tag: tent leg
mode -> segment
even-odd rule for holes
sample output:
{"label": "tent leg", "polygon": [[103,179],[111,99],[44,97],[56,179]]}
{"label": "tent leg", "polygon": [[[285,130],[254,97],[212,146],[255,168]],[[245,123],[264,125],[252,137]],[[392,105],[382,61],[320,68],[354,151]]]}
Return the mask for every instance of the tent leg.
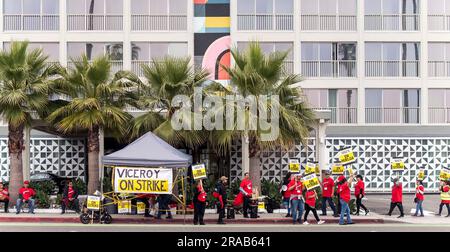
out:
{"label": "tent leg", "polygon": [[184,222],[184,226],[186,223],[186,187],[185,178],[187,177],[183,176],[182,177],[183,196],[183,206]]}

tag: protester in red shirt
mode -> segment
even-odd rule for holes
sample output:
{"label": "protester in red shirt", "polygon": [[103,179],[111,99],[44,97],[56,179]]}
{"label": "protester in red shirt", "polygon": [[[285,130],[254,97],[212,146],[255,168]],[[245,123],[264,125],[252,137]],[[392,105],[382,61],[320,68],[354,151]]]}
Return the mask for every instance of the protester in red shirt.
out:
{"label": "protester in red shirt", "polygon": [[8,210],[9,204],[9,193],[6,187],[5,188],[2,182],[0,182],[0,202],[4,202],[4,205],[5,213],[7,213],[10,211]]}
{"label": "protester in red shirt", "polygon": [[19,189],[19,199],[17,199],[16,206],[16,214],[19,214],[21,210],[23,203],[28,203],[29,209],[29,213],[34,214],[34,210],[35,200],[32,198],[34,197],[36,193],[35,192],[32,188],[29,188],[29,181],[24,181],[24,183],[23,187]]}
{"label": "protester in red shirt", "polygon": [[[290,191],[290,195],[291,211],[293,220],[293,224],[296,224],[296,222],[302,223],[302,216],[304,209],[304,204],[302,191],[303,189],[303,185],[301,181],[302,176],[300,174],[296,174],[294,178],[288,185],[286,190]],[[297,212],[299,213],[297,216]]]}
{"label": "protester in red shirt", "polygon": [[310,211],[312,211],[314,216],[316,220],[318,225],[320,225],[324,223],[326,221],[321,221],[319,218],[319,217],[315,208],[317,195],[315,191],[316,190],[308,190],[306,193],[305,209],[305,211],[303,223],[305,225],[309,225],[308,221],[307,223],[307,218],[309,214]]}
{"label": "protester in red shirt", "polygon": [[291,191],[287,190],[288,188],[289,183],[293,180],[294,176],[291,172],[288,172],[285,177],[283,181],[283,184],[280,190],[281,193],[283,197],[283,205],[286,207],[287,211],[288,211],[286,216],[284,217],[291,217],[291,213],[290,212],[291,208],[290,203],[290,199]]}
{"label": "protester in red shirt", "polygon": [[356,177],[357,181],[354,188],[354,194],[356,198],[356,205],[357,209],[356,214],[357,215],[359,216],[360,208],[362,208],[365,210],[365,214],[366,216],[369,212],[369,211],[362,203],[362,199],[365,195],[365,186],[363,181],[363,177],[361,175],[357,175]]}
{"label": "protester in red shirt", "polygon": [[392,212],[396,206],[398,207],[400,212],[400,216],[397,217],[400,218],[404,217],[404,214],[402,202],[402,183],[398,182],[398,178],[394,178],[393,182],[394,184],[392,188],[392,195],[390,209],[388,215],[391,216]]}
{"label": "protester in red shirt", "polygon": [[325,216],[327,215],[326,206],[327,201],[333,212],[333,216],[337,217],[337,214],[335,205],[332,199],[332,198],[334,194],[334,190],[335,184],[332,178],[330,178],[330,172],[326,170],[325,175],[325,176],[322,181],[322,212],[321,216]]}
{"label": "protester in red shirt", "polygon": [[76,213],[80,213],[79,203],[78,196],[78,192],[74,186],[72,181],[69,181],[63,192],[63,197],[61,206],[62,210],[61,214],[65,213],[66,208],[70,208],[75,209]]}
{"label": "protester in red shirt", "polygon": [[247,171],[244,175],[244,178],[240,185],[239,191],[242,193],[244,197],[243,208],[243,214],[244,218],[249,218],[248,214],[248,210],[250,205],[250,200],[252,196],[252,182],[250,179],[249,173]]}
{"label": "protester in red shirt", "polygon": [[[341,210],[340,217],[339,225],[346,225],[354,224],[351,219],[350,215],[350,211],[349,204],[351,195],[350,188],[355,174],[351,174],[348,180],[342,175],[338,178],[338,188],[339,198],[341,206]],[[347,221],[345,224],[344,219],[344,215],[348,216],[347,217]]]}
{"label": "protester in red shirt", "polygon": [[441,200],[441,203],[439,207],[439,213],[436,215],[440,216],[444,205],[447,207],[448,215],[445,217],[450,217],[450,182],[448,181],[444,181],[446,182],[441,182],[440,190],[441,192],[440,196]]}
{"label": "protester in red shirt", "polygon": [[423,184],[421,180],[417,180],[416,183],[417,187],[416,188],[416,193],[414,201],[416,202],[416,210],[414,215],[412,216],[418,216],[418,215],[419,209],[421,213],[420,217],[424,217],[422,204],[424,200],[424,192],[425,190]]}
{"label": "protester in red shirt", "polygon": [[203,187],[202,181],[201,179],[197,181],[196,192],[193,199],[194,205],[194,225],[200,224],[201,225],[205,225],[204,220],[203,221],[206,205],[206,195],[207,195]]}

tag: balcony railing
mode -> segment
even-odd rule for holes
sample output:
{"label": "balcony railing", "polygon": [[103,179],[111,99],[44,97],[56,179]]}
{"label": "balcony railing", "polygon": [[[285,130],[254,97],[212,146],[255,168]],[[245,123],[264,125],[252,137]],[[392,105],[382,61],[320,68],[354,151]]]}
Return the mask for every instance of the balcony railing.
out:
{"label": "balcony railing", "polygon": [[428,122],[431,124],[449,124],[450,122],[450,108],[440,107],[429,107],[428,112]]}
{"label": "balcony railing", "polygon": [[111,15],[79,14],[73,15],[75,14],[68,14],[67,17],[67,30],[72,31],[102,30],[109,31],[123,30],[123,15]]}
{"label": "balcony railing", "polygon": [[336,31],[334,30],[341,31],[357,31],[357,19],[356,15],[301,15],[301,30],[323,30]]}
{"label": "balcony railing", "polygon": [[[113,60],[114,61],[110,61],[111,65],[111,74],[114,74],[119,71],[123,70],[123,61]],[[67,64],[68,68],[73,69],[74,67],[74,66],[73,62],[67,62]],[[92,61],[89,62],[92,63]]]}
{"label": "balcony railing", "polygon": [[450,30],[450,16],[448,15],[428,15],[428,30],[433,31],[446,31]]}
{"label": "balcony railing", "polygon": [[418,124],[420,121],[420,108],[366,108],[365,111],[366,115],[365,116],[365,122],[369,124]]}
{"label": "balcony railing", "polygon": [[429,77],[450,77],[450,61],[429,61],[428,64],[428,71]]}
{"label": "balcony railing", "polygon": [[287,31],[293,31],[293,15],[287,14],[285,15],[238,15],[238,30],[266,30]]}
{"label": "balcony railing", "polygon": [[131,15],[131,29],[134,31],[187,31],[187,15]]}
{"label": "balcony railing", "polygon": [[420,24],[420,14],[388,14],[386,15],[365,15],[365,30],[391,31],[415,31],[419,30]]}
{"label": "balcony railing", "polygon": [[342,60],[340,61],[302,61],[301,64],[302,71],[302,75],[306,77],[331,77],[335,78],[342,77],[356,77],[357,73],[356,64],[356,60]]}
{"label": "balcony railing", "polygon": [[144,76],[144,71],[142,69],[142,65],[149,65],[154,61],[148,60],[133,60],[132,63],[132,72],[134,72],[137,76],[142,77]]}
{"label": "balcony railing", "polygon": [[406,61],[398,60],[391,61],[365,61],[365,71],[366,77],[419,77],[420,66],[420,62],[417,60]]}
{"label": "balcony railing", "polygon": [[54,31],[59,30],[59,15],[4,15],[4,31],[17,31],[21,30],[40,31]]}
{"label": "balcony railing", "polygon": [[333,107],[329,107],[327,108],[314,108],[314,110],[330,110],[331,112],[331,119],[330,123],[335,124],[356,124],[357,122],[357,108],[345,108],[347,107],[339,108]]}

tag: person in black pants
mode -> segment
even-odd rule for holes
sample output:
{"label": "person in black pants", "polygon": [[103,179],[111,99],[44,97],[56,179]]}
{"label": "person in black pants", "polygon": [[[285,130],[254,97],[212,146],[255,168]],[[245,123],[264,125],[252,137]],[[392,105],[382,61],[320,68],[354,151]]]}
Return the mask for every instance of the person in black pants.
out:
{"label": "person in black pants", "polygon": [[215,192],[219,195],[218,197],[219,201],[218,206],[218,212],[219,216],[217,224],[225,224],[223,221],[224,216],[225,218],[225,205],[227,201],[227,196],[226,187],[228,178],[226,176],[222,176],[219,181],[216,185]]}
{"label": "person in black pants", "polygon": [[197,183],[196,189],[193,200],[194,206],[194,225],[200,224],[201,225],[205,225],[204,220],[204,216],[206,205],[206,192],[205,192],[202,184],[202,180],[200,179]]}
{"label": "person in black pants", "polygon": [[360,208],[361,208],[365,211],[365,215],[366,215],[370,212],[369,211],[362,203],[362,199],[365,195],[365,186],[363,181],[363,177],[361,175],[357,175],[356,178],[357,178],[357,182],[354,188],[354,194],[356,198],[356,205],[357,209],[356,214],[357,215],[359,216]]}
{"label": "person in black pants", "polygon": [[167,213],[167,219],[172,219],[172,215],[169,206],[170,199],[170,195],[166,194],[161,194],[163,195],[159,195],[158,200],[158,205],[159,205],[158,209],[158,213],[156,219],[161,219],[161,214],[164,213],[162,212]]}
{"label": "person in black pants", "polygon": [[150,214],[150,205],[149,201],[153,196],[150,194],[138,194],[135,199],[131,199],[131,205],[137,208],[137,203],[140,202],[144,203],[145,204],[145,208],[144,217],[152,217],[154,216]]}

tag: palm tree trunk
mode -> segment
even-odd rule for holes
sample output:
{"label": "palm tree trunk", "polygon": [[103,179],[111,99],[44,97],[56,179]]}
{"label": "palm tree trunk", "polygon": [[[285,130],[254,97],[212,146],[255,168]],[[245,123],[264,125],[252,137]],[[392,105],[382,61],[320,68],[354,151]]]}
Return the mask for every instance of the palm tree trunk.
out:
{"label": "palm tree trunk", "polygon": [[88,137],[87,141],[88,147],[88,194],[93,194],[95,191],[100,189],[99,187],[100,183],[99,178],[99,168],[100,170],[99,163],[99,126],[95,126],[88,131]]}
{"label": "palm tree trunk", "polygon": [[260,147],[254,137],[250,137],[249,150],[249,172],[250,178],[252,181],[253,188],[257,189],[260,194],[261,192],[261,180],[260,151]]}
{"label": "palm tree trunk", "polygon": [[10,201],[13,205],[15,203],[18,197],[18,193],[20,188],[23,183],[23,173],[22,152],[24,148],[24,134],[23,132],[24,128],[24,124],[17,127],[13,127],[10,123],[7,130],[9,130],[8,135],[8,143],[10,163],[9,189],[10,197]]}

